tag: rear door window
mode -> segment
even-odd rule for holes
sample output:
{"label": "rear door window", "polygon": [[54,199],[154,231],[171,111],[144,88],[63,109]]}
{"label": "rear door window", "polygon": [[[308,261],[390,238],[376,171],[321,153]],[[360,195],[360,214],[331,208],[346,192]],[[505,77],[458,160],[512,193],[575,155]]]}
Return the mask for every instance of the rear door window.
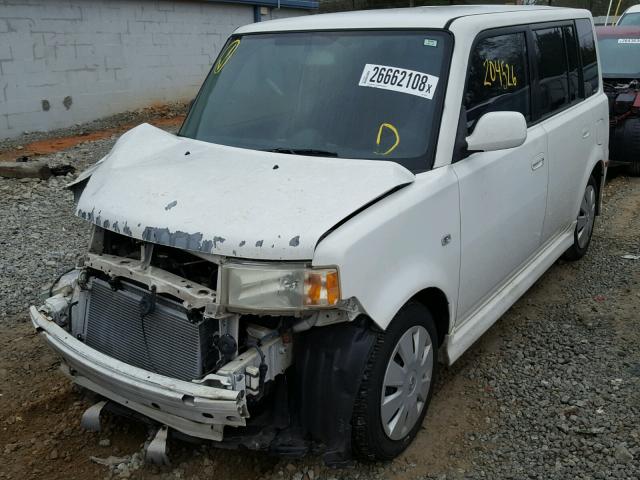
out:
{"label": "rear door window", "polygon": [[539,82],[539,107],[541,116],[546,116],[565,107],[570,102],[568,76],[568,61],[563,36],[562,27],[552,27],[548,28],[538,29],[533,31],[537,69]]}
{"label": "rear door window", "polygon": [[529,73],[527,67],[527,46],[524,32],[515,32],[483,38],[476,43],[471,54],[467,87],[464,100],[466,109],[468,131],[472,130],[477,120],[485,113],[493,111],[516,111],[522,113],[528,121],[531,117]]}
{"label": "rear door window", "polygon": [[599,83],[597,57],[592,25],[590,19],[577,19],[576,24],[577,32],[580,49],[580,53],[583,72],[584,92],[584,96],[588,97],[592,95],[598,90]]}

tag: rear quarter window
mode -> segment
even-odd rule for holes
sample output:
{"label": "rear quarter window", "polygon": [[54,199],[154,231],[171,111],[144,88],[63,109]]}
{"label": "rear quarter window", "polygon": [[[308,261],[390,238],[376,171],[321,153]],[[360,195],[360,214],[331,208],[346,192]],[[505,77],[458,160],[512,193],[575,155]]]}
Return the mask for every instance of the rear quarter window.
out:
{"label": "rear quarter window", "polygon": [[583,71],[584,93],[585,97],[591,96],[598,90],[599,86],[598,67],[596,50],[592,24],[589,19],[576,19],[576,25]]}
{"label": "rear quarter window", "polygon": [[572,25],[570,26],[563,26],[563,33],[566,45],[569,70],[569,89],[570,101],[572,102],[584,95],[580,91],[579,58],[579,53],[577,45],[575,29]]}

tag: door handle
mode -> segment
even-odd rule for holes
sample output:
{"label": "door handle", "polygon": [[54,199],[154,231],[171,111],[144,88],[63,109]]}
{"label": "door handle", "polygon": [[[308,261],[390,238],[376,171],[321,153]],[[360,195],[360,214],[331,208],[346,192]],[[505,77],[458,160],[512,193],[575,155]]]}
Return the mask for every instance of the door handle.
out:
{"label": "door handle", "polygon": [[538,158],[537,156],[531,164],[531,168],[533,172],[534,171],[538,169],[544,165],[545,158],[543,157],[545,156],[539,156]]}
{"label": "door handle", "polygon": [[585,139],[589,137],[590,136],[590,132],[588,128],[584,128],[582,132],[582,138]]}

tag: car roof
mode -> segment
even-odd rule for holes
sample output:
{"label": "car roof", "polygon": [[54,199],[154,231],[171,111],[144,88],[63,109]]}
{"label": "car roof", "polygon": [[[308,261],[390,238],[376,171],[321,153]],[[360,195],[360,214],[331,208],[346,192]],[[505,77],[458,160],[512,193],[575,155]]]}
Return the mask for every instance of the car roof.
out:
{"label": "car roof", "polygon": [[[507,13],[527,15],[527,21],[532,21],[531,13],[539,11],[564,13],[565,17],[569,12],[579,12],[580,17],[585,16],[585,10],[543,6],[501,5],[468,5],[466,6],[434,6],[345,12],[303,16],[255,23],[244,26],[235,31],[239,34],[266,32],[307,30],[367,29],[398,28],[444,28],[451,21],[460,17],[493,14],[502,14]],[[521,18],[515,23],[523,23]]]}
{"label": "car roof", "polygon": [[630,7],[623,12],[623,17],[625,14],[632,13],[640,13],[640,5],[634,5]]}
{"label": "car roof", "polygon": [[626,26],[618,27],[596,27],[596,32],[598,39],[607,38],[636,38],[640,37],[640,27],[634,26],[624,27]]}

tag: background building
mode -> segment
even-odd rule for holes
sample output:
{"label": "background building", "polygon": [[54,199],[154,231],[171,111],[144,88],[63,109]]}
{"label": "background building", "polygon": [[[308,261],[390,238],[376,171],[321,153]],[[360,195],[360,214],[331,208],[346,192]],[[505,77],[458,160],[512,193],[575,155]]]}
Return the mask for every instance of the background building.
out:
{"label": "background building", "polygon": [[88,121],[112,114],[168,101],[188,100],[193,97],[226,39],[236,27],[256,21],[305,14],[318,7],[316,0],[113,0],[0,0],[0,139],[15,136],[25,131],[48,130]]}

